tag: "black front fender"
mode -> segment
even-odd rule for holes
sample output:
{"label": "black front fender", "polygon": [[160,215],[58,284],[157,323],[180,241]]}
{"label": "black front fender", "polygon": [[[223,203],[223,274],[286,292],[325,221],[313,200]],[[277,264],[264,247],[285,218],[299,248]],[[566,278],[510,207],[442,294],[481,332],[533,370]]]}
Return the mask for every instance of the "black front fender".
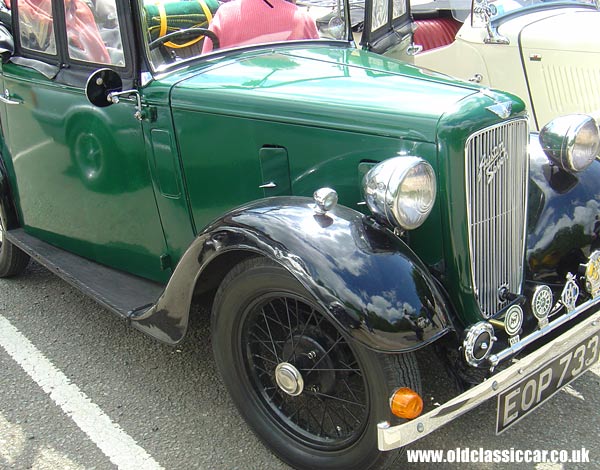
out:
{"label": "black front fender", "polygon": [[567,273],[577,274],[581,263],[587,263],[590,253],[600,248],[600,161],[595,161],[585,170],[576,174],[571,174],[550,163],[544,153],[535,133],[530,141],[530,183],[528,209],[528,228],[526,262],[526,279],[534,283],[544,283],[563,287]]}
{"label": "black front fender", "polygon": [[180,341],[185,333],[191,296],[196,280],[216,258],[232,251],[250,251],[272,259],[287,269],[314,297],[323,308],[349,335],[370,348],[386,352],[408,351],[428,344],[451,329],[443,295],[425,267],[407,245],[388,231],[375,225],[365,216],[341,205],[325,215],[316,214],[311,200],[307,198],[287,197],[265,199],[235,210],[207,227],[189,248],[176,268],[164,294],[156,305],[138,318],[133,318],[136,327],[171,343]]}

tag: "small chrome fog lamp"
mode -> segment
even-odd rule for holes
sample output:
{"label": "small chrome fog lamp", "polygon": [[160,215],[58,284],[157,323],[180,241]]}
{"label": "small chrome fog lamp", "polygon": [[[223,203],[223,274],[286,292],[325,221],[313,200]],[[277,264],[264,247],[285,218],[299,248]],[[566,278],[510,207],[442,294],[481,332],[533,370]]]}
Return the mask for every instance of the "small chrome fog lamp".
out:
{"label": "small chrome fog lamp", "polygon": [[393,227],[397,226],[409,230],[417,228],[425,222],[433,207],[436,196],[436,179],[434,171],[430,164],[421,158],[410,156],[402,156],[388,159],[376,165],[363,177],[363,190],[365,201],[374,216],[382,222]]}
{"label": "small chrome fog lamp", "polygon": [[470,365],[476,367],[488,357],[491,351],[493,343],[498,339],[494,335],[494,330],[492,325],[487,322],[483,321],[473,325],[465,331],[465,338],[463,342],[463,352],[466,362]]}
{"label": "small chrome fog lamp", "polygon": [[316,206],[317,211],[322,214],[324,214],[329,211],[333,209],[337,204],[338,200],[338,195],[336,191],[331,188],[326,187],[318,189],[314,192],[313,196]]}
{"label": "small chrome fog lamp", "polygon": [[579,172],[585,169],[597,158],[600,151],[600,133],[596,121],[590,116],[578,114],[558,117],[548,123],[540,132],[539,137],[542,148],[550,160],[564,169],[571,172]]}

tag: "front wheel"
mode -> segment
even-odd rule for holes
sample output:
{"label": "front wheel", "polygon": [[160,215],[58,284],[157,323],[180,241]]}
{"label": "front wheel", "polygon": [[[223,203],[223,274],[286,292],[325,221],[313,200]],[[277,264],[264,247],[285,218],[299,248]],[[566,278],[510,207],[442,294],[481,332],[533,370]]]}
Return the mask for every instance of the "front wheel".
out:
{"label": "front wheel", "polygon": [[409,387],[420,392],[420,378],[413,354],[387,355],[377,354],[355,343],[327,316],[302,285],[282,267],[264,258],[251,258],[240,263],[226,276],[215,297],[212,316],[213,348],[217,366],[236,406],[257,435],[283,460],[298,469],[372,469],[385,467],[394,461],[400,451],[380,452],[377,447],[377,422],[390,419],[389,398],[395,387]]}

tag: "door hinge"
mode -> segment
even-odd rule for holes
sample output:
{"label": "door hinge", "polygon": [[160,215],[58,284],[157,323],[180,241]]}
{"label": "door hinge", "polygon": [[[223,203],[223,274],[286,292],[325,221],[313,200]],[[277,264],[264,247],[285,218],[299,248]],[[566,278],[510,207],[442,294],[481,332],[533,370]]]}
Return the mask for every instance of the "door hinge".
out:
{"label": "door hinge", "polygon": [[144,105],[141,111],[141,116],[142,120],[144,120],[148,122],[156,122],[157,120],[157,108],[153,106]]}

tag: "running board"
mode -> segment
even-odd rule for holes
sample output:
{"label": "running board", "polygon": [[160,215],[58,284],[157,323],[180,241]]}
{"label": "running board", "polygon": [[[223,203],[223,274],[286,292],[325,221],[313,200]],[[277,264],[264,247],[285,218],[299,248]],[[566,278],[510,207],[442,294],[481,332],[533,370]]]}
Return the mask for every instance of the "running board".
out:
{"label": "running board", "polygon": [[5,238],[54,273],[105,307],[122,317],[129,318],[135,313],[147,309],[155,303],[164,290],[163,285],[99,264],[58,248],[28,234],[22,228],[4,232]]}

